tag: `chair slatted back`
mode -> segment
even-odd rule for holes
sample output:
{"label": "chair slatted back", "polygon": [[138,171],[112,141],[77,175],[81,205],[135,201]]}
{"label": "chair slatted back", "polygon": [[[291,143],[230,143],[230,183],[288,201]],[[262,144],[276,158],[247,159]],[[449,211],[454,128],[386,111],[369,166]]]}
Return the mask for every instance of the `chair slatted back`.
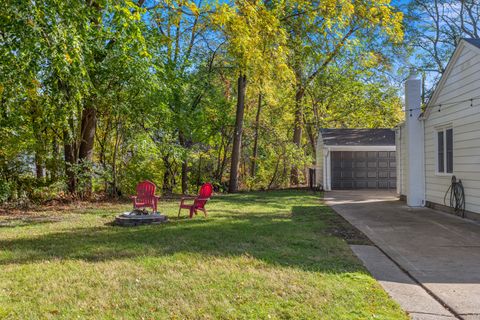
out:
{"label": "chair slatted back", "polygon": [[211,197],[213,190],[213,186],[209,183],[205,183],[201,186],[198,197],[195,199],[194,206],[197,208],[204,208],[204,207],[207,202],[206,198],[207,199]]}
{"label": "chair slatted back", "polygon": [[153,203],[156,188],[155,184],[147,180],[145,180],[137,185],[136,189],[137,195],[137,202]]}

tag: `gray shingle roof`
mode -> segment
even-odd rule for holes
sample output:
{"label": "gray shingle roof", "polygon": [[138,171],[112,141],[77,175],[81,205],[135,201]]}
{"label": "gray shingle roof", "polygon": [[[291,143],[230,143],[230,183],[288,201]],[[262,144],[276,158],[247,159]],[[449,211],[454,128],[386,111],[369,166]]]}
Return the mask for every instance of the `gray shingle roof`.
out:
{"label": "gray shingle roof", "polygon": [[462,39],[469,43],[479,48],[480,48],[480,39],[466,38],[464,38]]}
{"label": "gray shingle roof", "polygon": [[392,129],[321,129],[320,131],[325,145],[340,146],[395,146],[395,131]]}

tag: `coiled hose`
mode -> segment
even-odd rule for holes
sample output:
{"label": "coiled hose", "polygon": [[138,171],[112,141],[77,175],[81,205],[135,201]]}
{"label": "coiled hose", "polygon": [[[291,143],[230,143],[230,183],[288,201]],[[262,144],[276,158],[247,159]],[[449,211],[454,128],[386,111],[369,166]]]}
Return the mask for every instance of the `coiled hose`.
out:
{"label": "coiled hose", "polygon": [[460,212],[463,219],[465,216],[465,197],[464,188],[461,179],[457,180],[455,176],[452,176],[451,183],[445,194],[444,199],[444,205],[448,205],[446,203],[447,194],[448,195],[450,191],[450,207],[454,208],[455,214]]}

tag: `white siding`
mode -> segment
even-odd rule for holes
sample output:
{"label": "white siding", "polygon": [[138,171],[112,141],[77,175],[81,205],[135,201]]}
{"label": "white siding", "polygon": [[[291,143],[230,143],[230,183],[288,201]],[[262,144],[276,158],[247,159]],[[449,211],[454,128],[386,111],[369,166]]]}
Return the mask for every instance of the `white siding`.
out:
{"label": "white siding", "polygon": [[403,123],[397,128],[396,141],[396,149],[397,181],[397,193],[401,195],[407,195],[408,177],[408,167],[407,165],[408,161],[408,157],[407,138],[408,140],[407,132],[405,129],[405,123]]}
{"label": "white siding", "polygon": [[324,153],[323,155],[324,148],[323,141],[321,133],[318,134],[318,135],[316,147],[316,182],[317,186],[319,185],[323,185],[323,173]]}
{"label": "white siding", "polygon": [[[437,141],[436,133],[438,128],[452,125],[453,131],[453,173],[457,178],[462,180],[465,189],[466,203],[466,210],[480,213],[480,100],[474,100],[472,108],[471,101],[432,108],[425,122],[425,164],[426,200],[435,203],[444,204],[444,196],[450,184],[451,175],[436,174],[436,165]],[[434,105],[453,102],[475,98],[480,96],[480,50],[466,45],[459,54],[459,58],[454,63],[450,72],[446,77],[443,87],[439,88],[436,101],[433,101]]]}

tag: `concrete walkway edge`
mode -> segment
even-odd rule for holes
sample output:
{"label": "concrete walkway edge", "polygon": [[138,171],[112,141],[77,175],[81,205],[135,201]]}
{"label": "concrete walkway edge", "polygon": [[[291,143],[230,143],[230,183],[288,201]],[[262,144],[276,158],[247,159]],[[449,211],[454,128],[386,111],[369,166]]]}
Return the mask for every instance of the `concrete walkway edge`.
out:
{"label": "concrete walkway edge", "polygon": [[[413,282],[438,305],[449,311],[451,316],[463,320],[480,320],[480,230],[480,223],[461,218],[426,208],[409,208],[404,202],[400,201],[394,192],[378,190],[350,190],[346,191],[334,191],[323,194],[325,202],[340,215],[368,237],[374,244],[376,250],[369,249],[353,248],[379,282],[390,285],[393,283],[398,286],[409,285]],[[405,309],[411,312],[416,311],[415,319],[419,319],[420,313],[425,312],[423,319],[429,319],[428,313],[436,313],[427,308],[423,311],[413,306]],[[398,278],[392,266],[380,261],[386,258],[406,276]],[[382,266],[391,271],[374,270]],[[413,295],[410,299],[415,300],[417,296]],[[432,306],[433,310],[439,310]]]}
{"label": "concrete walkway edge", "polygon": [[412,319],[417,320],[428,320],[459,319],[454,315],[435,299],[417,283],[413,280],[403,271],[388,257],[375,246],[359,245],[350,245],[352,250],[372,275],[380,284],[389,295],[393,299],[407,312]]}

